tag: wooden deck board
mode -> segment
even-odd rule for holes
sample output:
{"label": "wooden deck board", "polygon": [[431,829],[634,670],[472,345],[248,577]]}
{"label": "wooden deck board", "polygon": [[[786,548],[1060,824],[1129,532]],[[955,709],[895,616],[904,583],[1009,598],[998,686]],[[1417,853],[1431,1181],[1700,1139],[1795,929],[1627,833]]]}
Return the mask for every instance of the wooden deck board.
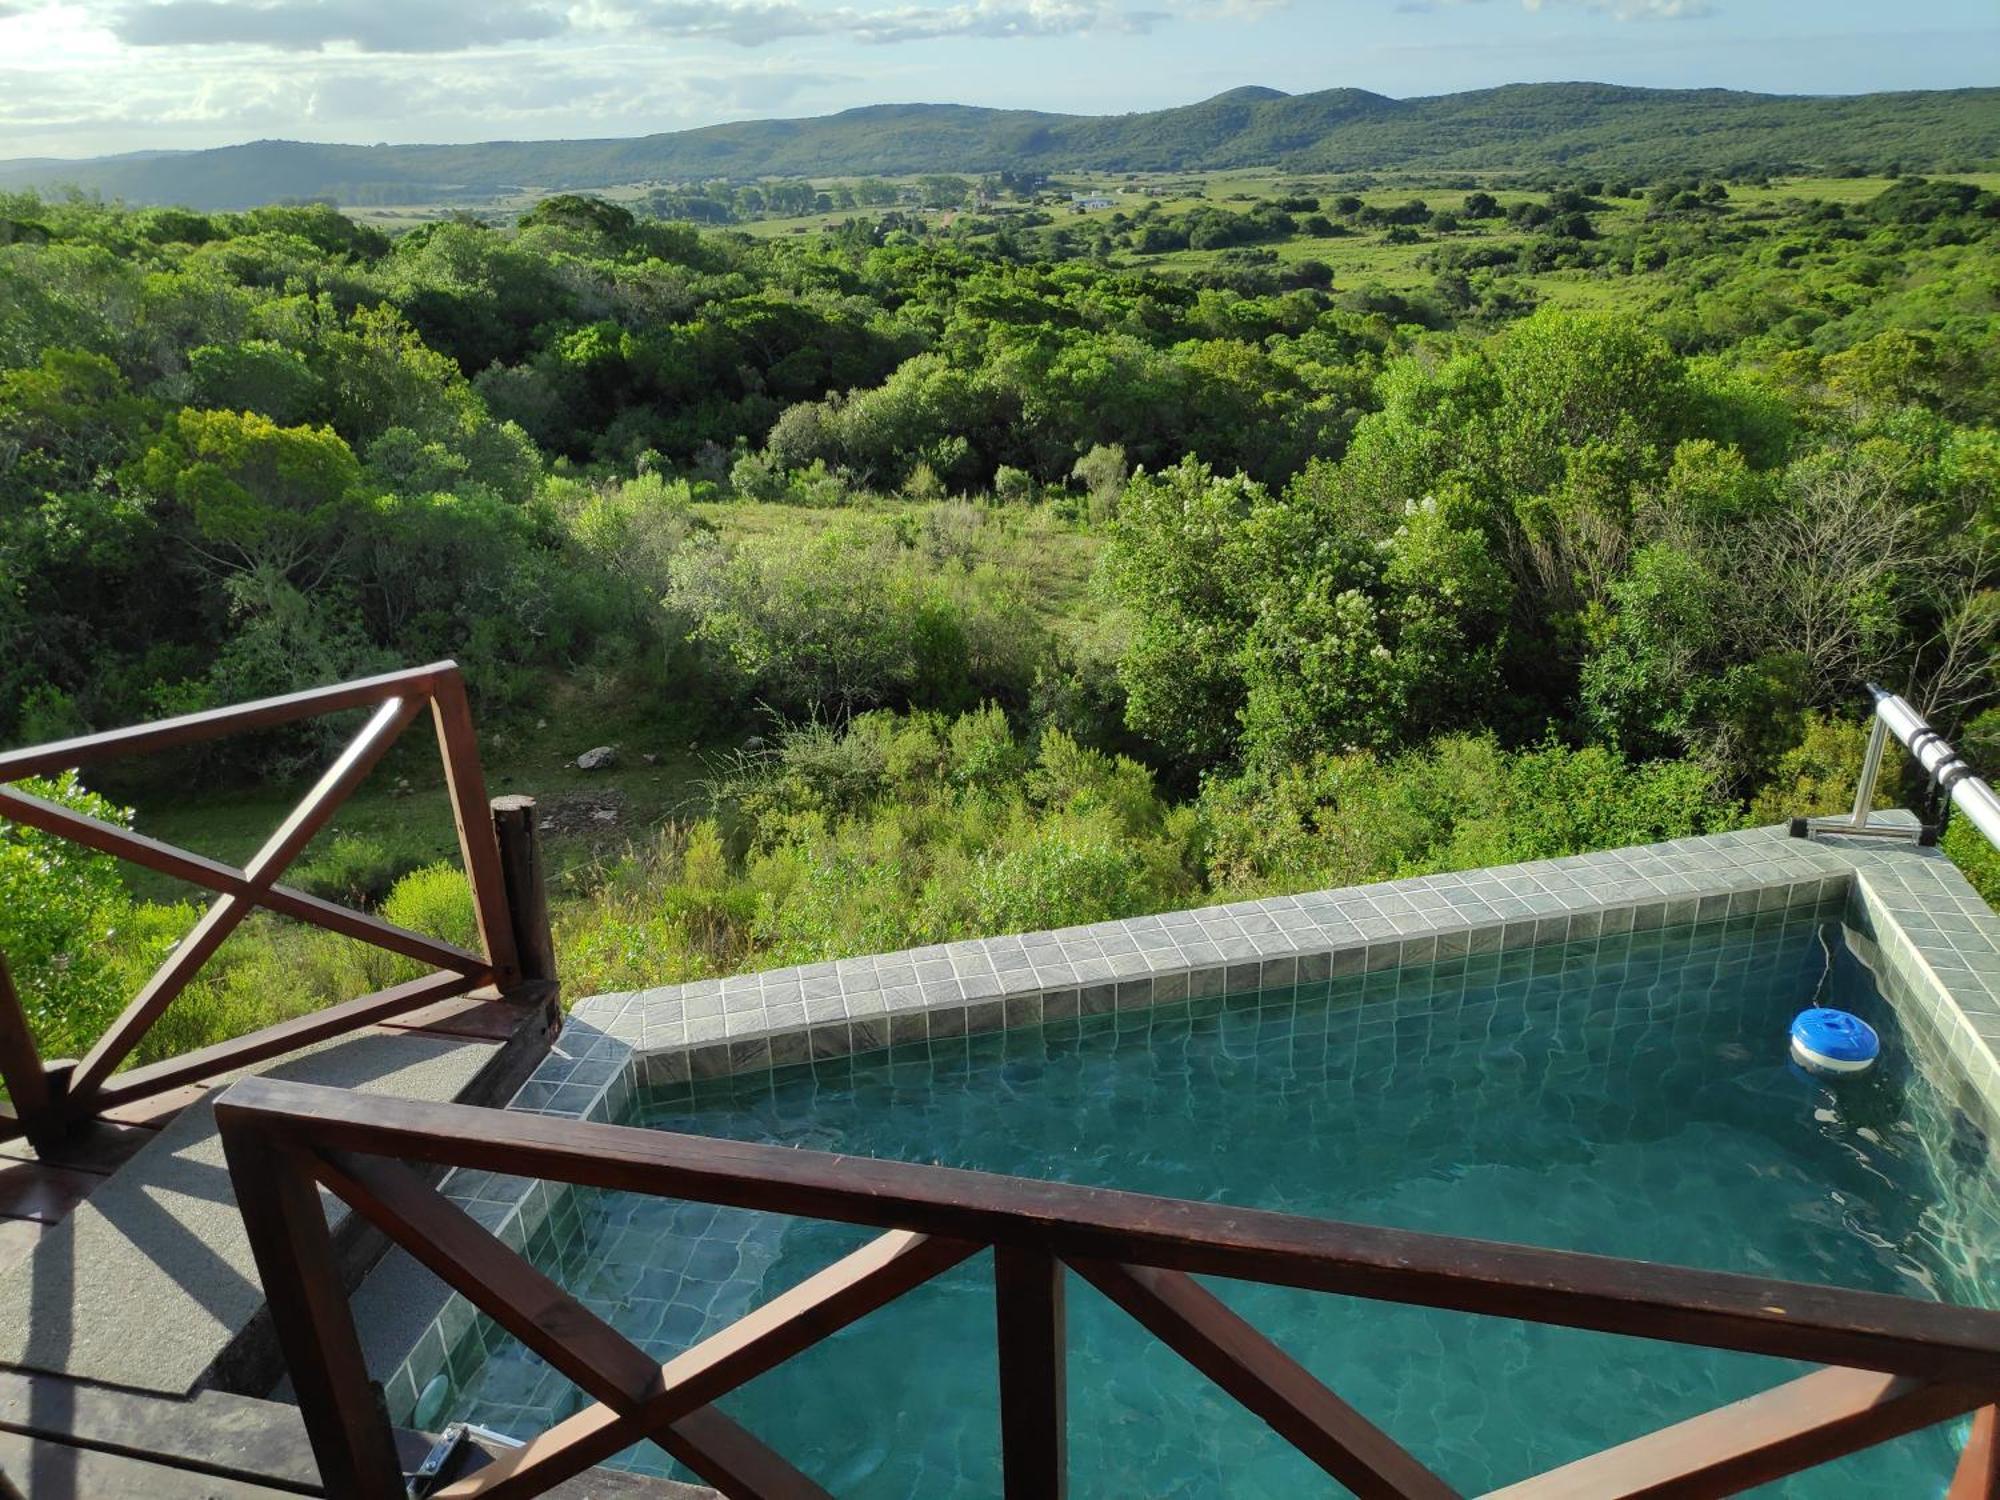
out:
{"label": "wooden deck board", "polygon": [[[23,1139],[0,1141],[0,1284],[40,1283],[21,1367],[0,1364],[0,1500],[134,1495],[163,1500],[245,1500],[323,1494],[297,1408],[215,1389],[170,1390],[146,1352],[173,1310],[150,1306],[137,1277],[116,1277],[94,1292],[77,1281],[78,1259],[51,1244],[51,1236],[75,1236],[78,1215],[102,1218],[90,1202],[100,1191],[138,1197],[165,1229],[163,1206],[180,1197],[227,1198],[222,1167],[180,1137],[197,1136],[218,1085],[193,1085],[107,1112],[107,1118],[45,1159]],[[502,1102],[545,1053],[560,1011],[475,998],[439,1006],[348,1040],[381,1060],[343,1082],[378,1089],[393,1075],[415,1082],[454,1053],[465,1057],[437,1079],[477,1102]],[[707,1493],[618,1475],[590,1474],[555,1492],[564,1500],[674,1500]],[[102,1385],[30,1368],[38,1364],[67,1365],[101,1322],[101,1350],[124,1349],[125,1377]],[[175,1231],[184,1245],[212,1248],[216,1233],[240,1224],[231,1204],[219,1202]],[[216,1302],[218,1277],[196,1278],[188,1289],[198,1302]],[[412,1469],[430,1444],[418,1434],[398,1434]],[[149,1163],[167,1173],[159,1184],[147,1177]],[[224,1363],[240,1354],[232,1343]]]}
{"label": "wooden deck board", "polygon": [[[20,1272],[0,1283],[0,1364],[172,1395],[184,1395],[202,1381],[258,1316],[263,1300],[210,1110],[206,1103],[184,1113],[52,1229]],[[456,1098],[469,1087],[496,1050],[489,1044],[398,1033],[366,1033],[291,1059],[272,1070],[286,1076],[324,1076],[346,1091]]]}
{"label": "wooden deck board", "polygon": [[140,1125],[157,1129],[169,1124],[185,1109],[203,1100],[219,1088],[220,1084],[189,1084],[145,1099],[111,1107],[103,1111],[101,1118],[114,1123]]}
{"label": "wooden deck board", "polygon": [[97,1450],[172,1467],[199,1471],[297,1494],[317,1494],[320,1488],[296,1407],[206,1390],[187,1398],[170,1398],[0,1370],[0,1431],[42,1442]]}
{"label": "wooden deck board", "polygon": [[490,1041],[506,1041],[514,1035],[523,1020],[519,1006],[499,1000],[464,997],[440,1002],[382,1022],[385,1028]]}
{"label": "wooden deck board", "polygon": [[0,1496],[30,1500],[108,1500],[112,1497],[129,1497],[133,1500],[267,1500],[296,1496],[298,1492],[161,1465],[130,1457],[30,1438],[11,1432],[0,1431]]}

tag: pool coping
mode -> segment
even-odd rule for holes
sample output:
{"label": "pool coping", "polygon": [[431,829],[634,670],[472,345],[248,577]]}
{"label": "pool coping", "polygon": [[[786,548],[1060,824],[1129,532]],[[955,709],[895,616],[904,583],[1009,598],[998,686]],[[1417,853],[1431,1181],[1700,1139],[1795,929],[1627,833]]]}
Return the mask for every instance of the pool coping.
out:
{"label": "pool coping", "polygon": [[[1832,906],[1859,957],[1872,968],[1954,1100],[2000,1140],[2000,918],[1937,850],[1857,838],[1792,839],[1781,826],[1107,922],[1049,932],[981,939],[583,999],[572,1007],[561,1038],[507,1108],[564,1118],[619,1120],[637,1091],[691,1086],[695,1080],[804,1064],[817,1059],[1217,996],[1276,992],[1378,970],[1675,927],[1769,918]],[[569,1203],[568,1187],[499,1174],[458,1171],[444,1182],[444,1194],[516,1250]],[[391,1418],[409,1425],[422,1390],[447,1367],[476,1312],[431,1280],[436,1316],[386,1347],[406,1350],[384,1383]],[[1909,813],[1876,814],[1915,827]]]}

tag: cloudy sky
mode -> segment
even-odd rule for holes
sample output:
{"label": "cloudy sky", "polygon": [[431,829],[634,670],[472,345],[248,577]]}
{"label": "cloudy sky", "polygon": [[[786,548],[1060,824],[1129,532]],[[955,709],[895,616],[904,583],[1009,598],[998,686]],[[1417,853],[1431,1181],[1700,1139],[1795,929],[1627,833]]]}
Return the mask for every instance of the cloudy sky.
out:
{"label": "cloudy sky", "polygon": [[0,157],[85,155],[158,147],[202,147],[270,136],[360,143],[634,135],[731,119],[823,113],[865,103],[925,100],[1108,114],[1185,103],[1246,82],[1300,91],[1350,84],[1401,97],[1528,80],[1589,79],[1659,86],[1713,85],[1800,93],[2000,84],[2000,5],[1994,0],[1425,0],[0,0]]}

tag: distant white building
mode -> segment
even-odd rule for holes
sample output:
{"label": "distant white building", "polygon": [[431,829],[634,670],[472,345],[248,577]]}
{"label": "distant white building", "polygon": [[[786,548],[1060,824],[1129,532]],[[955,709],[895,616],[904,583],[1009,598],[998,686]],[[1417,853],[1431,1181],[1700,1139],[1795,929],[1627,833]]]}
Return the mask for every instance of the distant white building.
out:
{"label": "distant white building", "polygon": [[1113,197],[1103,194],[1079,194],[1072,195],[1072,209],[1077,212],[1114,208],[1117,202]]}

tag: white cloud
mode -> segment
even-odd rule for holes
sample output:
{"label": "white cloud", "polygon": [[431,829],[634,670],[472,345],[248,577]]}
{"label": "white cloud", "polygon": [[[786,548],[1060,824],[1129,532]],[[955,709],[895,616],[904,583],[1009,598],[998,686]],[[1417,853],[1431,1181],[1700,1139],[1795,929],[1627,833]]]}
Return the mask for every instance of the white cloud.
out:
{"label": "white cloud", "polygon": [[1713,7],[1704,0],[1523,0],[1524,9],[1535,13],[1552,5],[1578,5],[1593,12],[1609,15],[1620,21],[1672,20],[1702,18],[1713,14]]}
{"label": "white cloud", "polygon": [[[1212,0],[1178,6],[1178,11],[1134,8],[1117,0],[979,0],[943,5],[811,6],[800,0],[627,0],[623,15],[636,27],[654,35],[724,41],[753,48],[788,38],[809,36],[840,38],[873,46],[966,37],[997,39],[1072,35],[1089,32],[1143,33],[1180,15],[1218,9]],[[1270,9],[1270,0],[1252,0],[1263,9]]]}
{"label": "white cloud", "polygon": [[769,113],[798,99],[853,80],[780,61],[739,69],[707,65],[685,82],[662,87],[663,66],[635,67],[629,48],[606,46],[558,56],[508,50],[480,54],[396,56],[332,51],[274,69],[267,54],[212,54],[192,75],[162,68],[151,54],[106,61],[95,77],[0,69],[0,126],[1,156],[79,154],[141,143],[166,148],[272,136],[366,143],[384,137],[431,140],[638,135]]}
{"label": "white cloud", "polygon": [[448,52],[507,42],[545,40],[563,33],[571,25],[567,6],[547,0],[462,0],[459,4],[409,3],[405,0],[307,0],[307,4],[279,0],[144,0],[110,9],[105,21],[120,42],[137,47],[249,45],[289,51],[314,51],[343,42],[365,52]]}
{"label": "white cloud", "polygon": [[[1692,19],[1714,15],[1714,7],[1705,0],[1521,0],[1521,8],[1531,14],[1562,9],[1582,10],[1624,21]],[[1425,14],[1466,5],[1485,4],[1489,0],[1397,0],[1395,10],[1411,14]]]}
{"label": "white cloud", "polygon": [[[139,47],[254,47],[297,52],[344,46],[371,53],[441,53],[575,35],[618,33],[761,47],[786,39],[813,37],[882,45],[960,38],[1001,39],[1106,34],[1144,34],[1175,20],[1253,20],[1291,8],[1296,0],[956,0],[946,3],[826,3],[817,0],[463,0],[110,0],[84,0],[83,8],[124,45]],[[32,0],[0,0],[0,17],[25,8]]]}

